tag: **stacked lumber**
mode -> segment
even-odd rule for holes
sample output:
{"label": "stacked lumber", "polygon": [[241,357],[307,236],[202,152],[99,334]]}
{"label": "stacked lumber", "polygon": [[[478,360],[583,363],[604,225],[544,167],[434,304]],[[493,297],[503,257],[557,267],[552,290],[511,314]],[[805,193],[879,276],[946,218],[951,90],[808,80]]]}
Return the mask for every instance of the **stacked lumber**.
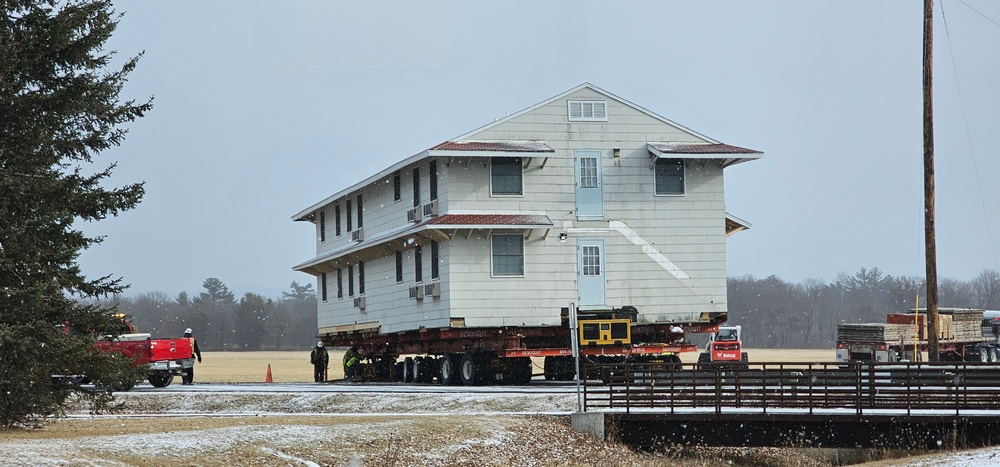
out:
{"label": "stacked lumber", "polygon": [[844,341],[865,342],[895,342],[912,340],[913,332],[913,324],[883,323],[840,323],[837,330],[838,340]]}
{"label": "stacked lumber", "polygon": [[981,328],[983,316],[983,310],[955,310],[951,311],[953,338],[958,341],[973,341],[982,339],[982,333]]}

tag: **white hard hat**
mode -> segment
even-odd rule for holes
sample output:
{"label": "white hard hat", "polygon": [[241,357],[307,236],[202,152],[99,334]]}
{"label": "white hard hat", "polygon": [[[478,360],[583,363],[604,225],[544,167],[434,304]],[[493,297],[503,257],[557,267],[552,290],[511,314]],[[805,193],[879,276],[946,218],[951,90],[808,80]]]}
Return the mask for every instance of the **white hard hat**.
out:
{"label": "white hard hat", "polygon": [[192,330],[191,328],[187,328],[184,332],[186,334],[192,334]]}
{"label": "white hard hat", "polygon": [[317,343],[317,347],[323,347],[324,345],[322,341],[320,341]]}

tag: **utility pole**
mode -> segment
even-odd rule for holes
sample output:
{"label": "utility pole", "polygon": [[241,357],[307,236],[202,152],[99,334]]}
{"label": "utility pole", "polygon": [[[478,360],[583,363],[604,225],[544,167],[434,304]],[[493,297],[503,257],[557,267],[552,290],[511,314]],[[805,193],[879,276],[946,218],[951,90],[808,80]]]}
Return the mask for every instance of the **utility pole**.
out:
{"label": "utility pole", "polygon": [[927,322],[929,362],[939,362],[939,354],[937,292],[936,244],[935,225],[934,145],[932,78],[933,23],[933,0],[924,0],[923,46],[923,96],[924,152],[925,238],[926,282],[928,323]]}

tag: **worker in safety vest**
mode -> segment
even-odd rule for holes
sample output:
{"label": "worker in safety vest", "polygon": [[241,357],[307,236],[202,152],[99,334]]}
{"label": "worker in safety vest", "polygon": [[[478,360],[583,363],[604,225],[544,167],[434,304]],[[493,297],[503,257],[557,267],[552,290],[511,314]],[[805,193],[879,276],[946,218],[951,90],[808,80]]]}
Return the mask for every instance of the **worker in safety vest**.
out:
{"label": "worker in safety vest", "polygon": [[194,374],[194,369],[195,357],[198,363],[202,363],[202,356],[196,339],[193,338],[193,332],[191,328],[187,328],[184,333],[184,338],[191,338],[192,348],[192,357],[181,361],[183,371],[182,376],[182,385],[189,385],[193,384]]}
{"label": "worker in safety vest", "polygon": [[323,342],[319,341],[312,351],[310,359],[312,364],[314,365],[314,382],[322,382],[326,380],[326,371],[328,367],[329,359],[328,351],[324,346]]}
{"label": "worker in safety vest", "polygon": [[357,371],[359,361],[360,363],[360,358],[357,346],[352,346],[345,354],[343,358],[343,362],[345,378],[352,378],[358,376]]}

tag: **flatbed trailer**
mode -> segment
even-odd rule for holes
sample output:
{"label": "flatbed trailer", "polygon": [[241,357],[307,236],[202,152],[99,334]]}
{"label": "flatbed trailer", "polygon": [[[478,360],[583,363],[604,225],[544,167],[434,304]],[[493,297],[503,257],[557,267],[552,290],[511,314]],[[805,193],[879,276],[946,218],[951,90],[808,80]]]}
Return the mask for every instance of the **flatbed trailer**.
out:
{"label": "flatbed trailer", "polygon": [[[836,358],[838,362],[861,361],[888,362],[907,361],[920,361],[922,354],[931,351],[926,338],[926,316],[917,313],[887,315],[887,323],[870,323],[840,324],[837,329]],[[1000,313],[976,309],[940,308],[938,355],[940,361],[965,361],[1000,362]]]}
{"label": "flatbed trailer", "polygon": [[[575,375],[571,331],[565,313],[562,326],[453,327],[415,330],[388,334],[381,334],[377,328],[355,329],[322,334],[318,337],[328,346],[355,347],[365,360],[361,365],[360,379],[372,381],[391,381],[473,385],[488,384],[527,384],[535,373],[532,358],[544,358],[543,375],[550,380],[571,380]],[[685,322],[655,323],[634,323],[635,312],[626,308],[582,316],[579,320],[579,350],[583,363],[607,363],[631,361],[658,362],[668,365],[680,365],[680,353],[699,351],[698,346],[687,341],[686,334],[713,333],[728,318],[727,312],[707,312]]]}

